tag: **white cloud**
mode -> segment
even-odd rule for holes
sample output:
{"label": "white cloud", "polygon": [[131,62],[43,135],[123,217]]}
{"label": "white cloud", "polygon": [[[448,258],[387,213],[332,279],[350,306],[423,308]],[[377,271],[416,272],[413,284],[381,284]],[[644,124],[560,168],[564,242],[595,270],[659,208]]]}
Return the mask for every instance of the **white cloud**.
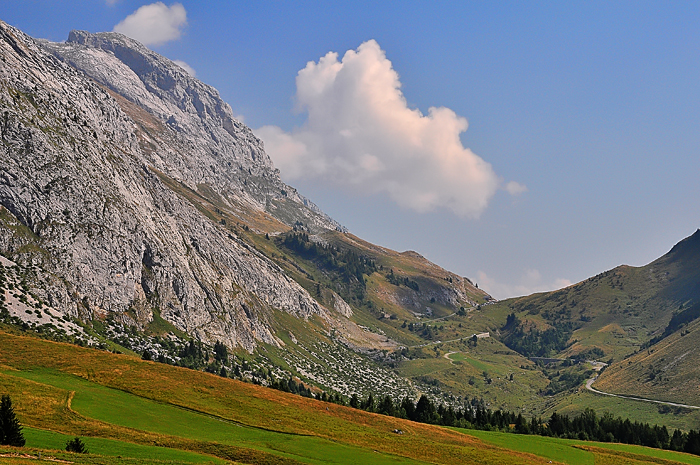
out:
{"label": "white cloud", "polygon": [[196,77],[196,72],[190,65],[185,62],[181,60],[173,60],[173,62],[186,71],[190,76],[195,77]]}
{"label": "white cloud", "polygon": [[348,50],[339,62],[337,53],[330,52],[317,62],[309,62],[296,78],[298,109],[307,113],[307,120],[301,128],[288,134],[276,126],[266,126],[254,131],[264,142],[268,153],[287,180],[306,178],[323,181],[367,193],[386,193],[400,206],[423,212],[445,207],[461,217],[478,217],[501,184],[491,165],[462,145],[459,135],[467,129],[467,120],[446,107],[431,107],[426,116],[418,110],[409,108],[402,92],[398,74],[375,40],[364,42],[357,50]]}
{"label": "white cloud", "polygon": [[112,6],[122,0],[105,0],[107,5]]}
{"label": "white cloud", "polygon": [[558,278],[551,282],[545,282],[542,277],[539,271],[535,269],[526,269],[518,282],[514,284],[500,283],[482,271],[477,272],[477,282],[481,288],[497,299],[502,299],[512,297],[529,295],[534,293],[555,290],[570,286],[572,283],[569,279]]}
{"label": "white cloud", "polygon": [[128,36],[148,46],[157,46],[179,38],[181,34],[181,28],[187,25],[186,11],[182,4],[178,3],[173,4],[169,7],[162,2],[157,2],[152,4],[142,6],[115,26],[113,30]]}
{"label": "white cloud", "polygon": [[515,196],[519,195],[528,191],[528,190],[526,186],[515,181],[509,181],[505,186],[505,190],[511,194],[511,195]]}

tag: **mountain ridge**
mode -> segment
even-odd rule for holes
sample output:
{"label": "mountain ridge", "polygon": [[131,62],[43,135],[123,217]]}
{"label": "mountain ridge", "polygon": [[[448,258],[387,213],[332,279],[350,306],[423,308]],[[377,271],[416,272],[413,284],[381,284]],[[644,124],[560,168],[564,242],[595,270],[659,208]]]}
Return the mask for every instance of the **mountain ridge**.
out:
{"label": "mountain ridge", "polygon": [[[418,344],[423,336],[406,330],[407,322],[452,315],[491,299],[468,280],[445,270],[413,252],[398,253],[355,237],[280,179],[262,144],[244,124],[236,120],[216,90],[189,76],[177,65],[123,35],[74,31],[65,44],[32,39],[13,27],[0,22],[0,103],[4,112],[0,156],[6,168],[0,177],[0,252],[14,263],[8,270],[14,290],[4,289],[13,308],[8,321],[57,338],[149,355],[160,360],[203,369],[241,371],[241,376],[263,383],[292,374],[344,395],[368,392],[402,394],[416,393],[412,382],[390,369],[403,355],[395,353],[405,343]],[[211,347],[220,342],[241,357],[225,362],[211,359]],[[67,333],[64,318],[83,328],[82,333]]]}
{"label": "mountain ridge", "polygon": [[[205,340],[220,339],[233,347],[240,346],[252,351],[256,340],[275,345],[280,344],[269,328],[269,305],[308,318],[312,313],[328,318],[331,314],[266,258],[255,253],[170,190],[148,166],[157,161],[142,149],[144,138],[157,133],[141,134],[117,101],[91,79],[44,51],[46,44],[38,42],[2,22],[2,47],[3,157],[4,169],[0,192],[3,207],[29,230],[23,238],[3,227],[3,251],[14,255],[31,246],[40,249],[24,259],[43,267],[39,281],[51,275],[52,285],[36,291],[48,304],[75,318],[104,318],[108,313],[118,315],[121,323],[141,326],[153,320],[153,308],[181,329]],[[176,144],[182,141],[170,129],[159,142],[176,141],[159,152],[165,157],[187,162],[187,153]],[[275,187],[283,185],[265,162],[260,165]],[[216,293],[218,282],[232,290],[240,286],[240,291]],[[212,179],[193,173],[188,181]],[[239,148],[229,149],[229,156],[247,149]],[[252,194],[243,200],[250,210]]]}

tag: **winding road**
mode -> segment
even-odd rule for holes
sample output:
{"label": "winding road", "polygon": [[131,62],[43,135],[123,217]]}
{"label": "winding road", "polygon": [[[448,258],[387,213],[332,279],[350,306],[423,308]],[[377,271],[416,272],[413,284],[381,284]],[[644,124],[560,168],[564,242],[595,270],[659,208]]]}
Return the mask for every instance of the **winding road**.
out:
{"label": "winding road", "polygon": [[647,402],[685,408],[694,409],[700,409],[700,406],[696,406],[684,404],[669,402],[655,400],[636,397],[630,396],[619,395],[600,391],[592,387],[592,385],[597,379],[597,375],[596,377],[589,379],[586,384],[586,387],[588,390],[597,394],[620,398],[624,399]]}

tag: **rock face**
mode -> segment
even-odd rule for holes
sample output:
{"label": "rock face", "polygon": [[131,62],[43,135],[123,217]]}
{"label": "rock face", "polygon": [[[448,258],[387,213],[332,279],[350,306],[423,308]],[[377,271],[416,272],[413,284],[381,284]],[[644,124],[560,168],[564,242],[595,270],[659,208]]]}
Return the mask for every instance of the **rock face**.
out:
{"label": "rock face", "polygon": [[220,340],[231,347],[240,346],[252,350],[259,341],[279,345],[270,327],[273,308],[304,318],[314,315],[329,319],[329,312],[271,262],[224,227],[213,222],[162,180],[169,179],[194,192],[208,192],[233,212],[270,214],[286,224],[303,223],[311,230],[335,229],[341,227],[282,181],[258,139],[233,114],[214,89],[194,79],[175,64],[130,39],[115,33],[94,34],[72,32],[66,44],[39,42],[0,21],[0,252],[20,263],[35,266],[44,284],[35,292],[52,307],[68,315],[99,319],[110,313],[126,323],[144,326],[157,314],[180,329],[207,341]]}
{"label": "rock face", "polygon": [[[148,49],[136,41],[117,33],[104,33],[92,34],[82,31],[72,31],[66,43],[46,43],[42,44],[59,58],[150,114],[165,127],[141,128],[143,152],[151,166],[196,190],[198,185],[205,184],[220,194],[229,206],[240,204],[257,210],[266,211],[289,225],[299,220],[313,230],[342,229],[340,225],[323,213],[310,201],[282,182],[262,144],[249,128],[235,119],[231,109],[220,97],[217,90],[192,77],[180,66]],[[144,123],[143,116],[127,107],[126,111],[139,123]]]}

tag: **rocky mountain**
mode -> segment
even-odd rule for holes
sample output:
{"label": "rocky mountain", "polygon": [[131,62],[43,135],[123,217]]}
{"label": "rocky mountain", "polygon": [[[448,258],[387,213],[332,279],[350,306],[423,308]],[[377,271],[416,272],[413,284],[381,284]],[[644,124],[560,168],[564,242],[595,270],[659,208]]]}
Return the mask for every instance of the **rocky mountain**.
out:
{"label": "rocky mountain", "polygon": [[[0,286],[0,319],[57,338],[107,345],[113,349],[149,353],[165,361],[200,360],[191,366],[215,365],[208,355],[191,345],[184,347],[190,338],[213,346],[215,342],[250,355],[250,362],[239,366],[264,381],[276,369],[346,394],[363,391],[409,393],[411,383],[390,369],[406,357],[407,348],[431,345],[445,325],[435,326],[445,318],[470,318],[469,312],[492,299],[468,279],[446,271],[414,252],[399,253],[358,239],[280,179],[260,140],[241,122],[213,88],[190,76],[179,66],[121,34],[73,31],[64,44],[34,39],[0,21],[0,253],[4,270]],[[472,336],[471,326],[453,325],[451,337],[458,341]],[[240,368],[229,361],[228,370]]]}
{"label": "rocky mountain", "polygon": [[[164,179],[186,189],[216,193],[218,203],[241,216],[272,213],[290,223],[301,222],[313,229],[334,229],[340,226],[283,183],[252,131],[233,118],[231,111],[214,89],[191,78],[181,68],[125,37],[114,34],[73,33],[68,44],[40,43],[4,23],[0,25],[0,103],[2,107],[0,197],[4,227],[0,228],[0,250],[21,263],[37,266],[36,282],[49,283],[36,291],[39,298],[67,315],[90,319],[116,314],[123,323],[142,327],[153,319],[154,312],[180,329],[204,340],[222,340],[231,347],[240,346],[252,351],[257,341],[279,344],[270,327],[270,307],[304,318],[316,315],[329,319],[329,312],[275,265],[170,189]],[[290,229],[279,221],[278,230]]]}
{"label": "rocky mountain", "polygon": [[[136,41],[117,33],[104,33],[92,34],[82,31],[72,31],[66,43],[42,42],[43,46],[64,62],[81,71],[112,92],[136,105],[121,104],[124,110],[136,123],[148,127],[137,131],[142,152],[150,166],[196,190],[203,184],[217,192],[228,207],[246,210],[266,211],[286,224],[302,221],[314,231],[343,228],[295,190],[282,182],[262,144],[249,128],[235,119],[229,106],[220,97],[218,91],[194,78],[178,65],[148,49]],[[165,125],[159,128],[151,125]]]}

